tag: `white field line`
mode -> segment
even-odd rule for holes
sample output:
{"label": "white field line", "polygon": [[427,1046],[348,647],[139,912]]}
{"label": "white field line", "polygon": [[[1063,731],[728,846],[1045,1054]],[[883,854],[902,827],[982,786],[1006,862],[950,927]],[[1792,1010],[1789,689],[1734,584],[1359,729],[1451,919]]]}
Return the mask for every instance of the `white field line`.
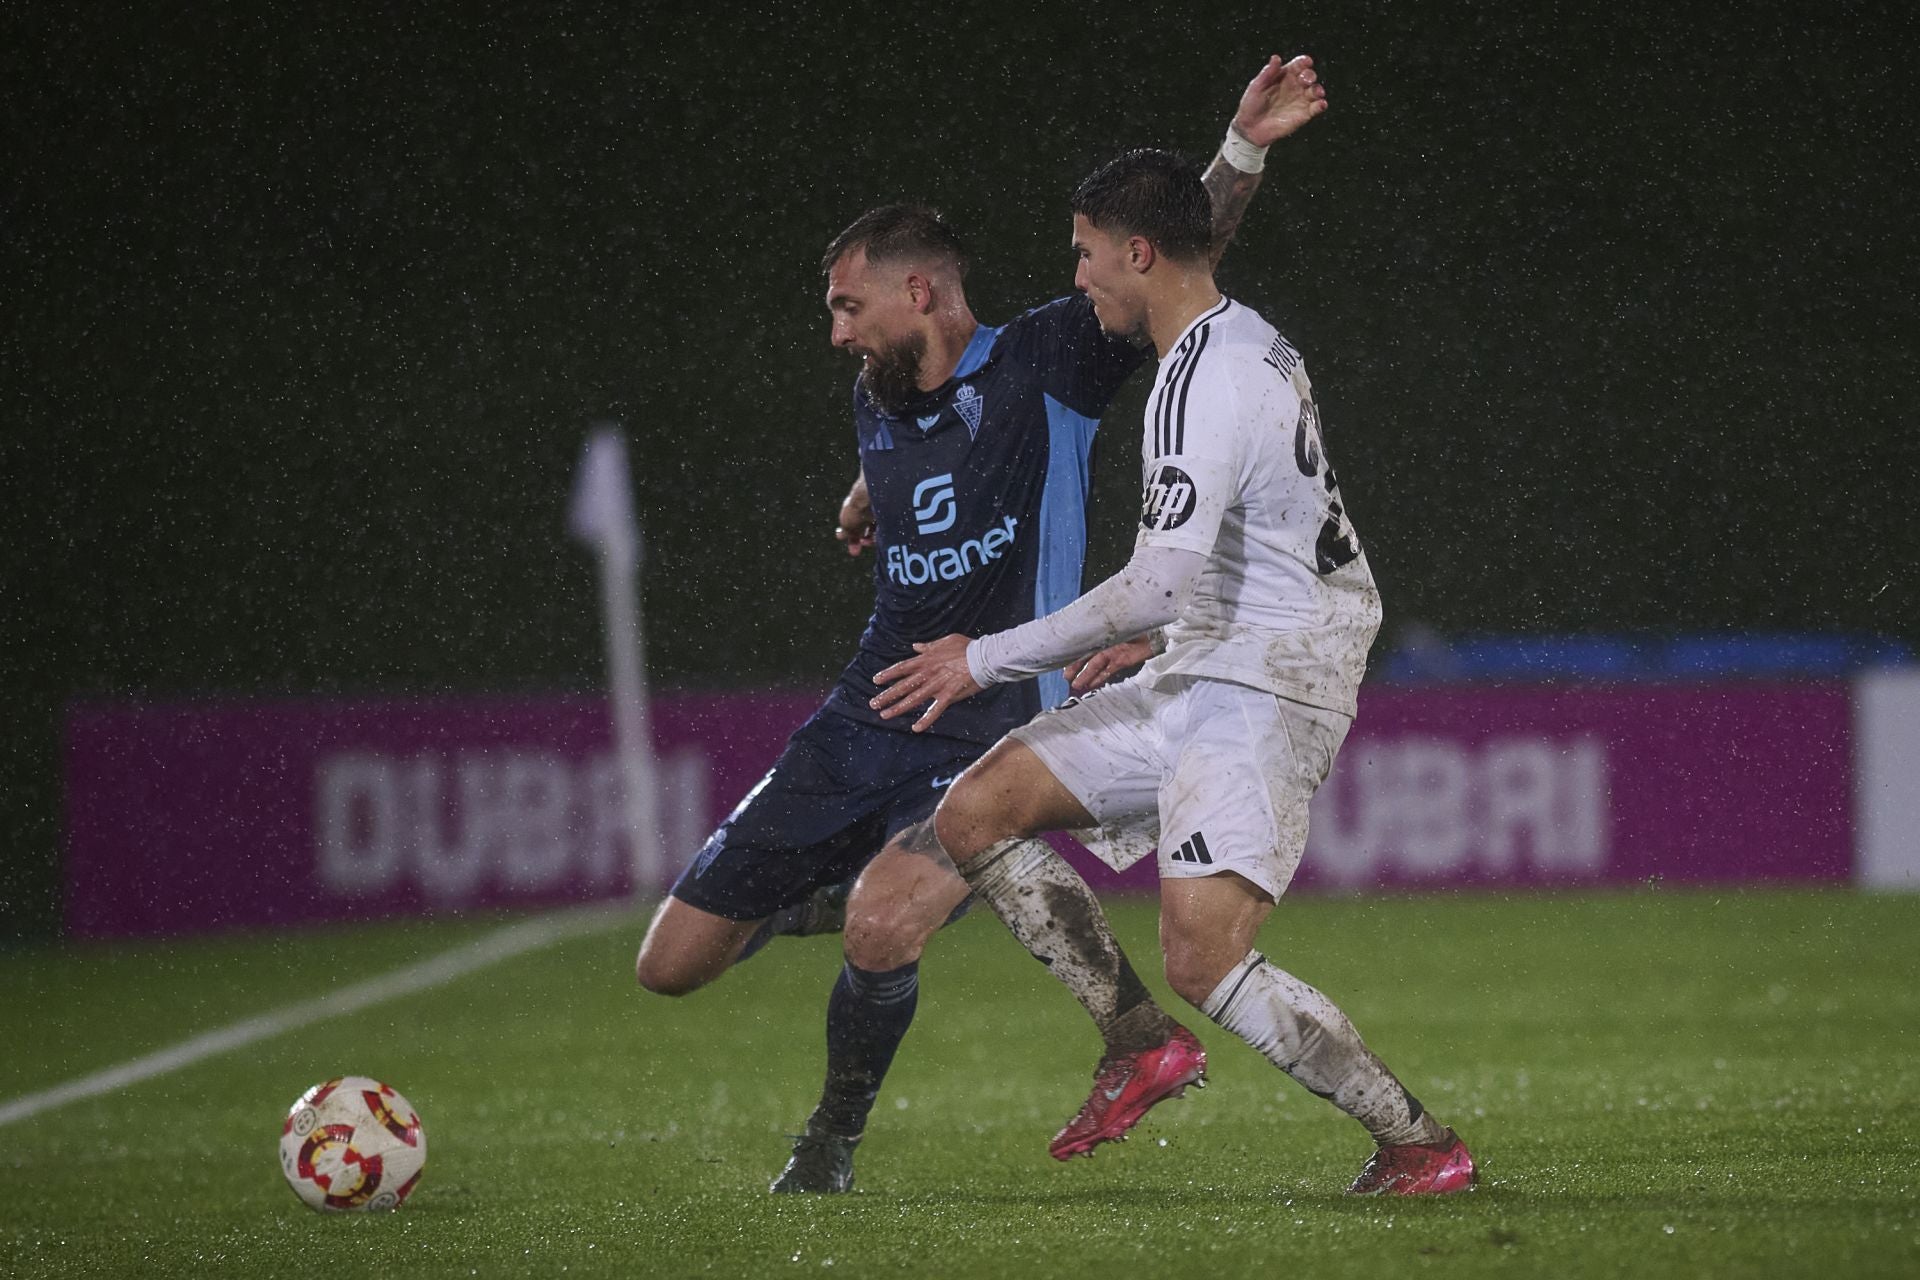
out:
{"label": "white field line", "polygon": [[353,1013],[377,1004],[437,987],[481,968],[574,937],[597,932],[631,918],[631,908],[595,908],[549,914],[509,926],[438,955],[311,1000],[289,1005],[194,1037],[111,1068],[0,1104],[0,1127],[78,1100],[98,1096],[183,1068],[201,1060],[327,1019]]}

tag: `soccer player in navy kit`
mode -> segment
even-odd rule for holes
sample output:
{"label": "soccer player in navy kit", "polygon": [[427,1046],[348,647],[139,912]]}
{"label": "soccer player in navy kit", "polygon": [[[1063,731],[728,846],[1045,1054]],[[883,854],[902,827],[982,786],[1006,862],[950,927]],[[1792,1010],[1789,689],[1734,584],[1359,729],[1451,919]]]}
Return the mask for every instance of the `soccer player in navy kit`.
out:
{"label": "soccer player in navy kit", "polygon": [[[1076,295],[1034,309],[999,329],[978,324],[965,299],[966,253],[947,226],[923,208],[889,205],[862,216],[831,245],[824,259],[833,342],[863,361],[852,401],[862,474],[842,512],[840,534],[852,552],[875,547],[876,608],[857,650],[824,706],[792,737],[781,757],[695,856],[654,918],[636,964],[641,985],[659,994],[685,994],[718,976],[770,930],[793,924],[820,891],[855,877],[891,835],[930,816],[944,789],[1004,733],[1067,695],[1059,672],[1007,683],[955,710],[936,735],[908,733],[873,710],[874,675],[939,635],[1010,628],[1058,609],[1079,595],[1089,448],[1101,413],[1144,354],[1134,344],[1104,335],[1086,298]],[[917,1002],[917,959],[929,936],[967,901],[968,888],[952,869],[922,861],[910,876],[857,882],[846,907],[847,961],[829,1001],[827,1085],[774,1191],[845,1191],[852,1183],[852,1151]],[[1194,1038],[1158,1008],[1130,971],[1085,884],[1055,859],[1063,874],[1047,887],[1064,909],[1082,914],[1105,969],[1128,979],[1075,990],[1107,1040],[1109,1060],[1129,1062],[1135,1087],[1102,1105],[1100,1123],[1116,1137],[1154,1103],[1199,1078],[1206,1060]],[[1245,90],[1230,133],[1263,147],[1296,130],[1326,107],[1310,59],[1270,60]],[[1208,173],[1217,248],[1225,248],[1258,178],[1222,160]]]}

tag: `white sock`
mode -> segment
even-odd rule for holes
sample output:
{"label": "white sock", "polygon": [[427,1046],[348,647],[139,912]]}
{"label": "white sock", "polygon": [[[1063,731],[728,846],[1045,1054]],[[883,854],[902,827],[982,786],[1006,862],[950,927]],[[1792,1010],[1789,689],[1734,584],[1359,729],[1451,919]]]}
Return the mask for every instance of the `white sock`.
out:
{"label": "white sock", "polygon": [[1320,992],[1279,969],[1254,950],[1220,982],[1201,1008],[1217,1024],[1235,1033],[1306,1088],[1362,1123],[1380,1145],[1437,1142],[1445,1131],[1366,1046],[1348,1018]]}
{"label": "white sock", "polygon": [[1005,840],[961,869],[972,890],[997,914],[1017,939],[1073,993],[1100,1029],[1109,1054],[1133,1052],[1163,1043],[1177,1025],[1153,1000],[1122,951],[1092,891],[1066,861],[1039,839]]}

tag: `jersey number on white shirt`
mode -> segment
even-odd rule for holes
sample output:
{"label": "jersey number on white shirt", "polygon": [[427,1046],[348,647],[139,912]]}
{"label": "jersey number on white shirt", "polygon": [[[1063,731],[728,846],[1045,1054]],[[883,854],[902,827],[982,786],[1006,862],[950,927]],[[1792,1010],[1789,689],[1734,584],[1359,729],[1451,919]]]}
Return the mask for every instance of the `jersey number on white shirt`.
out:
{"label": "jersey number on white shirt", "polygon": [[1346,514],[1338,492],[1338,482],[1320,440],[1317,408],[1310,398],[1302,397],[1294,441],[1295,461],[1302,474],[1310,478],[1323,474],[1324,486],[1328,496],[1328,513],[1316,540],[1316,570],[1323,577],[1358,558],[1361,552],[1357,535]]}

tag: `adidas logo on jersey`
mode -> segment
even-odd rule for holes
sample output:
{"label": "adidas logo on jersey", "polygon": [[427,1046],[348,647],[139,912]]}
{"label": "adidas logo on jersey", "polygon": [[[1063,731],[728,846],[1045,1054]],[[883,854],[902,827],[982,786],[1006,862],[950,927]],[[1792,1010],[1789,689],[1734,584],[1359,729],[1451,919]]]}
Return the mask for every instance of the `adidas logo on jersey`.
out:
{"label": "adidas logo on jersey", "polygon": [[1201,865],[1211,865],[1213,861],[1202,833],[1196,831],[1173,852],[1169,856],[1170,861]]}

